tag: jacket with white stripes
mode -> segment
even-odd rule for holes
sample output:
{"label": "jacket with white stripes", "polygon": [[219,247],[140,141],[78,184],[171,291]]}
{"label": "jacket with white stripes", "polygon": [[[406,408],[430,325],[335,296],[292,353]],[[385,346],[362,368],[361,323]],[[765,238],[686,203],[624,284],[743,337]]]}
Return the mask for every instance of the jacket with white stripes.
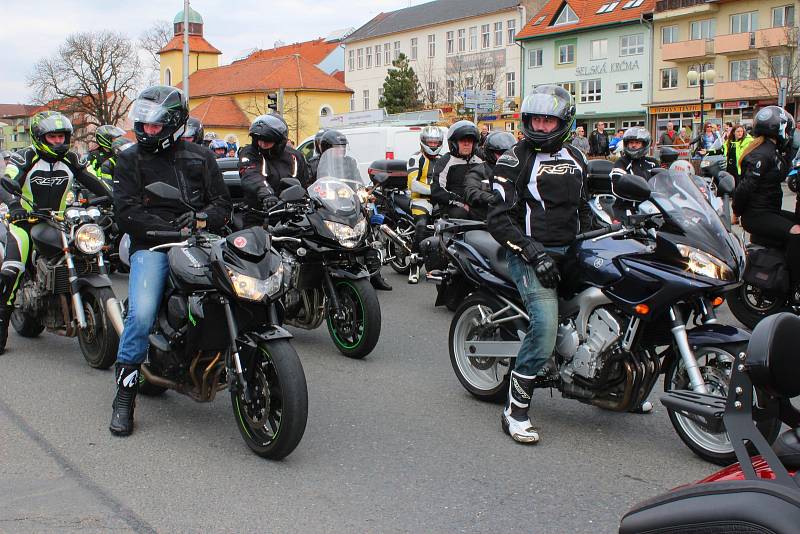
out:
{"label": "jacket with white stripes", "polygon": [[490,206],[488,216],[489,231],[500,244],[521,255],[527,260],[532,260],[547,246],[566,246],[573,242],[576,235],[590,226],[590,211],[588,203],[587,174],[587,163],[582,151],[567,143],[556,153],[541,153],[534,149],[526,140],[522,140],[499,158],[495,167],[493,188],[498,194],[497,201]]}
{"label": "jacket with white stripes", "polygon": [[468,171],[483,161],[474,155],[467,160],[448,153],[438,159],[435,164],[431,184],[431,199],[440,206],[446,206],[452,202],[465,202],[464,190],[465,186],[465,177]]}

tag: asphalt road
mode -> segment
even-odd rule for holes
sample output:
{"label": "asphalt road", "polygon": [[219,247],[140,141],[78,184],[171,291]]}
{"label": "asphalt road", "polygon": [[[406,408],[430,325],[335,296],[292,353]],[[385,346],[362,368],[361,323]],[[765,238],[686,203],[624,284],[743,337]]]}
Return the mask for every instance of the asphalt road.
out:
{"label": "asphalt road", "polygon": [[[11,334],[8,351],[0,359],[0,532],[80,531],[375,532],[615,532],[620,516],[637,501],[714,472],[714,467],[693,456],[677,437],[660,402],[650,415],[615,414],[536,391],[531,414],[542,431],[542,443],[531,448],[515,444],[500,431],[500,406],[479,402],[463,391],[450,366],[446,343],[451,313],[433,307],[433,285],[410,286],[392,272],[393,293],[380,293],[384,325],[378,348],[363,361],[352,361],[336,353],[324,327],[314,331],[295,331],[294,345],[301,357],[308,382],[310,408],[307,431],[297,450],[281,463],[264,460],[251,453],[238,435],[227,394],[221,394],[212,404],[199,404],[171,391],[161,398],[138,398],[135,435],[125,439],[113,437],[107,430],[113,394],[112,372],[92,370],[83,361],[76,341],[47,334],[30,341]],[[116,277],[117,295],[125,295],[126,278]]]}

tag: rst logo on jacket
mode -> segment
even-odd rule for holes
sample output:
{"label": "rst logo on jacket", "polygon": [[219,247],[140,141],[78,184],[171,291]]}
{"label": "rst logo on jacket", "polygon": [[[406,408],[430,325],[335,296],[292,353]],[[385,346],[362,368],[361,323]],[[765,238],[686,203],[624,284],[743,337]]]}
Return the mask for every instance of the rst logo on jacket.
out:
{"label": "rst logo on jacket", "polygon": [[48,186],[60,186],[66,183],[70,180],[70,176],[65,171],[55,171],[51,173],[36,171],[32,172],[34,173],[29,174],[28,179],[32,185]]}
{"label": "rst logo on jacket", "polygon": [[536,176],[540,177],[543,175],[581,175],[581,169],[576,164],[571,161],[566,162],[562,161],[553,163],[547,162],[540,163],[539,167],[538,167]]}

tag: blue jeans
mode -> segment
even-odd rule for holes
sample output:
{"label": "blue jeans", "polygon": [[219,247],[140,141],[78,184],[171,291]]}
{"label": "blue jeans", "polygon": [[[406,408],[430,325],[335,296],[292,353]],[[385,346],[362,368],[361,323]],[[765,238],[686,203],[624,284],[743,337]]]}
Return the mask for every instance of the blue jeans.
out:
{"label": "blue jeans", "polygon": [[124,330],[120,339],[117,361],[124,364],[140,364],[146,359],[149,343],[148,338],[153,326],[159,306],[163,297],[164,288],[169,271],[168,257],[166,253],[146,250],[139,250],[132,255],[130,262],[129,289],[127,314],[124,324]]}
{"label": "blue jeans", "polygon": [[[530,319],[527,332],[524,338],[516,359],[514,371],[525,376],[534,376],[546,363],[552,354],[555,346],[558,324],[558,303],[557,290],[543,287],[538,278],[532,265],[525,261],[517,254],[506,251],[511,276],[515,283],[522,299]],[[545,247],[548,252],[563,254],[567,247]]]}

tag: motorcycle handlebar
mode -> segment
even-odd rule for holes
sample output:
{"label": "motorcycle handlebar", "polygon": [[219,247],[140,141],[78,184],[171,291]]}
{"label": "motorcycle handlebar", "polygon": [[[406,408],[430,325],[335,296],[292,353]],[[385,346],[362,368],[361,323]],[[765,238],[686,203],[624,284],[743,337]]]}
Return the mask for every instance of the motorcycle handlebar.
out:
{"label": "motorcycle handlebar", "polygon": [[608,227],[576,235],[576,240],[580,241],[581,240],[591,239],[594,238],[618,231],[622,228],[622,224],[618,223],[614,223]]}
{"label": "motorcycle handlebar", "polygon": [[145,236],[152,238],[164,239],[183,238],[187,237],[186,234],[179,231],[147,231]]}

